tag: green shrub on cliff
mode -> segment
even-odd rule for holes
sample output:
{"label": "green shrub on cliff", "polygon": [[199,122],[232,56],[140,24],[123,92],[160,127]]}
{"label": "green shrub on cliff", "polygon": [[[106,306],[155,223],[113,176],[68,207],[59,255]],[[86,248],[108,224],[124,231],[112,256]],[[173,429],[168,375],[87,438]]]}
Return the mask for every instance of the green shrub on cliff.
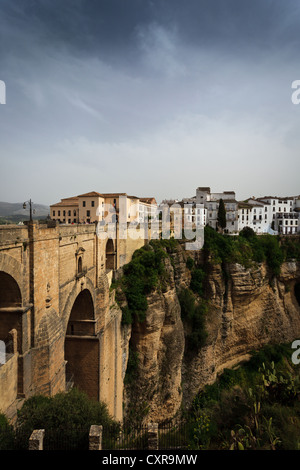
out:
{"label": "green shrub on cliff", "polygon": [[190,287],[192,291],[202,297],[204,293],[204,289],[203,285],[205,277],[205,273],[204,269],[203,269],[199,267],[192,269]]}
{"label": "green shrub on cliff", "polygon": [[120,280],[119,285],[126,297],[127,306],[123,308],[123,323],[130,323],[135,319],[140,322],[144,321],[147,308],[148,308],[147,296],[156,288],[160,286],[164,290],[167,279],[167,274],[163,260],[174,250],[177,244],[177,240],[171,239],[169,240],[153,240],[147,245],[134,252],[132,259],[129,263],[124,266],[122,279]]}
{"label": "green shrub on cliff", "polygon": [[183,322],[187,325],[187,329],[188,333],[186,338],[187,340],[187,346],[189,350],[197,350],[204,346],[207,337],[207,333],[205,325],[205,317],[207,313],[208,309],[207,303],[204,299],[196,300],[195,296],[190,289],[182,288],[178,293],[178,297],[181,308],[181,315]]}
{"label": "green shrub on cliff", "polygon": [[207,255],[209,255],[212,262],[217,263],[239,263],[246,267],[250,267],[253,262],[263,262],[265,261],[274,275],[279,275],[281,266],[284,260],[288,257],[294,257],[300,260],[300,247],[298,239],[288,241],[281,244],[279,237],[267,234],[263,235],[256,235],[252,229],[243,229],[238,236],[223,235],[217,232],[209,226],[205,227],[204,246],[203,248]]}

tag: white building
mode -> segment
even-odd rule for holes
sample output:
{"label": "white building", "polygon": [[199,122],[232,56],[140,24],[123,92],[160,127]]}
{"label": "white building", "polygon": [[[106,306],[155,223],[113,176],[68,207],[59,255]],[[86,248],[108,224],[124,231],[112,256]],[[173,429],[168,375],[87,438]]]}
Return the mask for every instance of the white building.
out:
{"label": "white building", "polygon": [[261,201],[254,198],[250,198],[245,202],[252,206],[252,220],[251,227],[255,232],[259,234],[268,233],[273,234],[276,226],[272,223],[273,219],[271,210],[272,210],[271,204],[265,201]]}
{"label": "white building", "polygon": [[300,209],[299,196],[295,197],[282,197],[266,196],[262,198],[258,198],[258,201],[265,202],[269,203],[270,207],[270,213],[271,221],[272,228],[279,233],[284,234],[294,234],[300,231],[299,226]]}
{"label": "white building", "polygon": [[158,217],[157,208],[157,203],[155,199],[156,198],[150,197],[148,198],[139,198],[139,215],[138,217],[139,223],[149,223],[147,222],[151,219],[156,221]]}
{"label": "white building", "polygon": [[218,193],[212,193],[210,187],[198,187],[196,190],[196,196],[190,198],[186,198],[179,202],[178,200],[170,201],[166,201],[170,207],[172,203],[182,206],[183,214],[186,221],[199,225],[208,225],[217,230],[218,222],[218,211],[221,198],[224,202],[226,213],[226,228],[224,232],[230,234],[237,234],[245,227],[250,227],[256,234],[281,234],[291,234],[300,233],[300,196],[290,197],[285,197],[267,196],[258,198],[252,197],[244,201],[238,202],[234,191],[226,191]]}
{"label": "white building", "polygon": [[226,212],[226,228],[224,231],[228,233],[238,233],[238,203],[236,200],[234,191],[225,191],[221,193],[212,193],[209,187],[198,187],[196,191],[196,204],[204,204],[204,206],[207,211],[207,215],[206,220],[208,225],[215,229],[217,228],[218,222],[218,213],[220,201],[222,199],[224,203]]}

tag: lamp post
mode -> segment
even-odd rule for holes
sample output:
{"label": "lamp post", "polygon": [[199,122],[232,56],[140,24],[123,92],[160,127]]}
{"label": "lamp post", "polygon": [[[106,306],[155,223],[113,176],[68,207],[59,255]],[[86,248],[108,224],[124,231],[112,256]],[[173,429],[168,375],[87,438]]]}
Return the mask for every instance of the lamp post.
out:
{"label": "lamp post", "polygon": [[27,203],[29,203],[30,213],[30,221],[32,221],[33,220],[32,215],[34,212],[35,214],[35,210],[32,210],[32,204],[33,204],[31,200],[30,198],[30,200],[23,203],[23,209],[26,209],[27,205]]}

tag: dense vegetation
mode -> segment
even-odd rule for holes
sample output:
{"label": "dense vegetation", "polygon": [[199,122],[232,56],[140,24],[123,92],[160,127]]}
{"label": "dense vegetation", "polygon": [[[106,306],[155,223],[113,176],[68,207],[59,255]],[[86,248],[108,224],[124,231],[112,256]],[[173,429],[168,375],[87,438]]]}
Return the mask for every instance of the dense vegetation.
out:
{"label": "dense vegetation", "polygon": [[88,434],[91,425],[102,425],[113,429],[117,432],[118,428],[118,424],[112,419],[108,412],[106,404],[91,399],[83,392],[74,388],[68,392],[60,393],[51,397],[43,395],[37,395],[27,399],[20,410],[18,410],[17,424],[15,430],[9,425],[5,417],[0,415],[0,450],[10,449],[15,448],[20,450],[28,448],[28,440],[33,430],[38,429],[45,429],[45,448],[54,446],[59,449],[66,442],[75,449],[83,449],[88,447]]}
{"label": "dense vegetation", "polygon": [[[168,240],[153,240],[147,245],[134,252],[132,259],[128,264],[124,266],[122,278],[112,287],[117,288],[117,300],[121,306],[123,314],[122,320],[124,324],[131,324],[134,320],[140,322],[144,321],[147,308],[148,308],[147,297],[155,288],[159,288],[165,290],[168,277],[163,260],[168,256],[168,253],[172,252],[177,244],[177,240],[172,239]],[[125,295],[126,305],[122,305],[123,295]]]}
{"label": "dense vegetation", "polygon": [[178,293],[178,297],[181,307],[181,315],[186,332],[186,350],[196,351],[204,346],[207,336],[205,325],[205,318],[208,311],[208,303],[203,299],[197,299],[190,289],[183,289]]}
{"label": "dense vegetation", "polygon": [[299,238],[291,239],[281,238],[277,236],[267,234],[263,235],[256,235],[252,229],[247,227],[240,232],[239,236],[224,235],[217,232],[213,229],[207,226],[205,228],[204,245],[203,249],[210,258],[213,263],[239,263],[249,268],[254,262],[266,262],[273,274],[280,275],[280,267],[285,260],[292,259],[300,260],[300,242]]}
{"label": "dense vegetation", "polygon": [[209,385],[195,398],[191,412],[187,419],[193,421],[193,438],[192,447],[202,449],[223,449],[252,450],[265,449],[300,450],[300,380],[299,367],[291,362],[292,349],[290,345],[269,346],[252,355],[250,361],[234,370],[227,369],[213,385]]}

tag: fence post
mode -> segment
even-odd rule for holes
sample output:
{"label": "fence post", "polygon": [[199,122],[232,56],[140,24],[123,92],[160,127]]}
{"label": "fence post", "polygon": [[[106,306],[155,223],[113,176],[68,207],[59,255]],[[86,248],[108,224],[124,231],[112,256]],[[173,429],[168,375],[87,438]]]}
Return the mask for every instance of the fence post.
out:
{"label": "fence post", "polygon": [[158,450],[158,424],[156,423],[149,423],[148,426],[148,450]]}
{"label": "fence post", "polygon": [[89,450],[102,450],[102,433],[103,429],[102,425],[93,425],[90,427],[89,436]]}
{"label": "fence post", "polygon": [[43,441],[45,433],[45,430],[43,429],[39,429],[41,430],[34,430],[31,435],[29,439],[29,450],[43,450]]}

